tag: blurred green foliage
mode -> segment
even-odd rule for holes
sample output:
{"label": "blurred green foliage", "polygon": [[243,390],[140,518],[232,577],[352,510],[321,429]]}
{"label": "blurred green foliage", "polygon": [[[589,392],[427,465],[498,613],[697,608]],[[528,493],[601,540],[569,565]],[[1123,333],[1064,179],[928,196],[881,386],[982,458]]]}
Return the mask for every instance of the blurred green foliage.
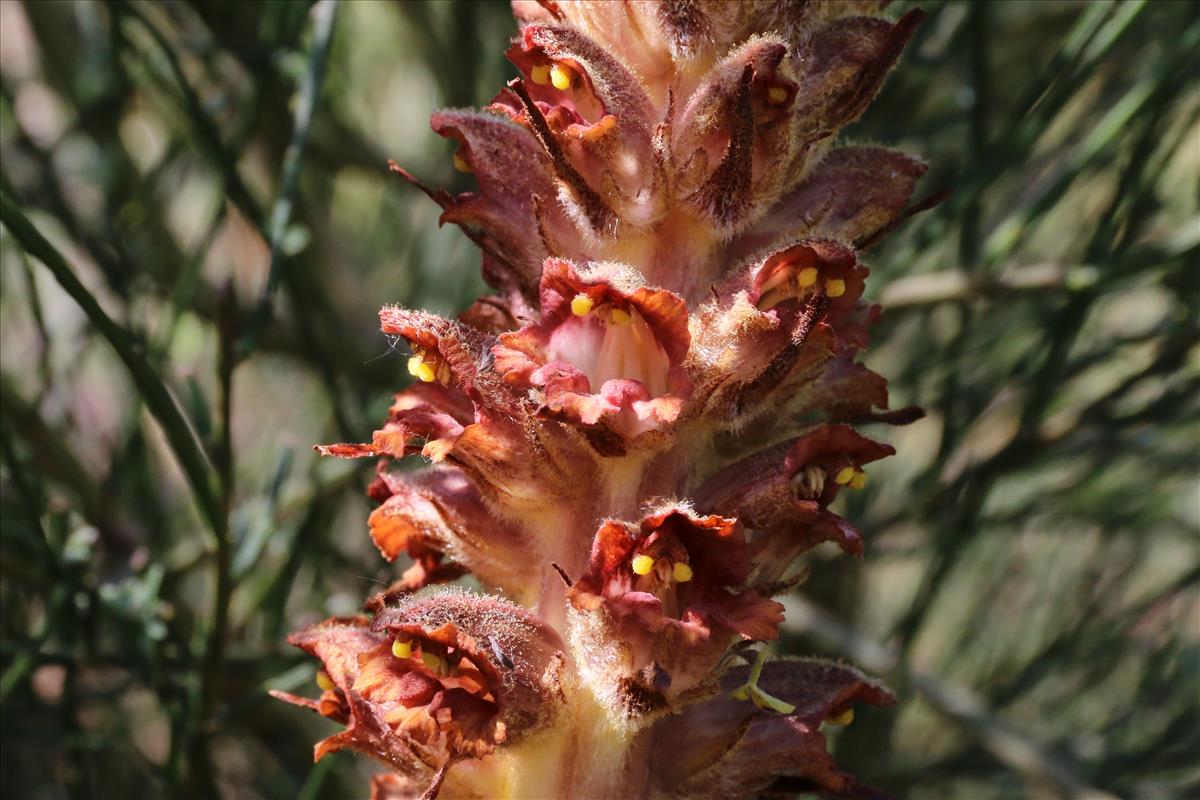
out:
{"label": "blurred green foliage", "polygon": [[[481,291],[477,253],[455,229],[438,230],[434,205],[386,173],[390,156],[434,184],[469,188],[425,120],[435,107],[483,104],[510,73],[502,54],[514,27],[504,2],[111,2],[4,2],[0,3],[0,154],[3,158],[0,596],[0,785],[6,798],[154,797],[301,798],[361,796],[371,765],[341,755],[312,766],[310,745],[333,726],[266,697],[266,688],[297,690],[312,682],[312,665],[281,643],[287,630],[332,613],[348,613],[400,568],[383,564],[365,535],[367,465],[318,462],[311,443],[366,439],[402,380],[403,362],[377,330],[375,310],[388,301],[453,313]],[[841,763],[898,797],[1200,796],[1200,408],[1200,201],[1200,16],[1194,3],[928,2],[929,18],[881,96],[849,137],[903,148],[932,162],[924,188],[954,193],[870,254],[870,293],[888,309],[866,363],[892,380],[893,404],[921,403],[929,416],[908,428],[874,431],[899,447],[844,510],[869,537],[868,557],[856,562],[818,551],[809,582],[790,603],[785,651],[820,652],[860,663],[898,689],[899,708],[860,715],[834,742]]]}

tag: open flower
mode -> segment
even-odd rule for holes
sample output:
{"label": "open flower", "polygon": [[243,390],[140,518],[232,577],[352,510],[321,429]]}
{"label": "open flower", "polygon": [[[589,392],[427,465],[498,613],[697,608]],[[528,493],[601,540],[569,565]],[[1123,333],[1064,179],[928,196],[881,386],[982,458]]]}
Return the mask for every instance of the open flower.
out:
{"label": "open flower", "polygon": [[447,593],[415,597],[380,612],[373,622],[364,617],[332,619],[292,635],[288,641],[322,661],[318,682],[323,692],[316,701],[277,691],[275,697],[313,710],[346,725],[345,729],[316,745],[315,759],[348,747],[373,756],[404,775],[423,776],[436,788],[454,761],[488,756],[495,748],[548,725],[558,711],[565,658],[557,635],[522,609],[497,598]]}
{"label": "open flower", "polygon": [[820,425],[799,438],[776,445],[719,471],[695,492],[700,510],[737,517],[747,528],[757,532],[749,546],[754,572],[752,585],[769,586],[781,579],[798,556],[824,541],[835,541],[846,553],[857,556],[863,553],[862,537],[850,523],[827,509],[842,489],[862,489],[868,481],[865,465],[895,453],[894,448],[859,435],[847,425]]}
{"label": "open flower", "polygon": [[559,259],[549,259],[543,268],[540,321],[503,336],[494,351],[496,368],[511,385],[540,391],[544,412],[587,426],[603,425],[628,441],[647,433],[674,422],[692,387],[683,365],[689,346],[686,308],[681,299],[667,291],[632,285],[631,276],[602,263],[583,269]]}
{"label": "open flower", "polygon": [[[626,704],[637,711],[653,711],[697,691],[705,691],[723,653],[734,639],[757,640],[775,639],[783,611],[780,605],[741,588],[748,569],[744,535],[736,520],[715,516],[697,516],[685,507],[669,506],[645,516],[637,526],[609,519],[596,532],[588,572],[572,585],[567,598],[582,615],[600,614],[600,627],[610,626],[601,642],[592,642],[593,651],[608,647],[601,664],[591,664],[592,669],[612,670],[626,677],[620,688]],[[595,637],[596,619],[581,621],[580,630]]]}

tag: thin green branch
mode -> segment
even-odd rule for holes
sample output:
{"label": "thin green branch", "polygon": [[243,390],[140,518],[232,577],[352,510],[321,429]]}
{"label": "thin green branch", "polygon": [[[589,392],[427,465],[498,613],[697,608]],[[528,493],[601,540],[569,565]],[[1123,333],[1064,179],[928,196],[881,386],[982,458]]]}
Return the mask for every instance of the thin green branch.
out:
{"label": "thin green branch", "polygon": [[786,626],[794,630],[809,633],[830,644],[870,671],[900,676],[918,690],[935,710],[958,724],[977,739],[982,747],[1011,770],[1038,783],[1054,786],[1062,797],[1095,800],[1115,800],[1112,794],[1087,784],[1060,759],[1043,751],[1037,743],[991,712],[982,698],[969,689],[951,684],[903,659],[894,651],[841,622],[823,609],[798,598],[793,598],[793,608],[789,609]]}
{"label": "thin green branch", "polygon": [[211,466],[186,419],[161,378],[142,354],[140,346],[129,332],[109,317],[95,298],[78,279],[61,253],[41,235],[6,192],[0,192],[0,220],[26,252],[39,260],[48,268],[65,291],[83,310],[92,324],[118,355],[151,413],[162,427],[169,443],[191,486],[202,514],[215,534],[225,530],[226,523],[212,481]]}
{"label": "thin green branch", "polygon": [[284,156],[280,189],[269,219],[267,233],[270,250],[270,260],[268,276],[249,328],[239,346],[240,354],[248,353],[254,349],[261,328],[271,313],[274,298],[284,267],[283,242],[293,209],[293,198],[298,187],[300,167],[321,88],[340,0],[328,0],[314,7],[313,39],[308,58],[308,69],[300,85],[295,106],[292,137]]}

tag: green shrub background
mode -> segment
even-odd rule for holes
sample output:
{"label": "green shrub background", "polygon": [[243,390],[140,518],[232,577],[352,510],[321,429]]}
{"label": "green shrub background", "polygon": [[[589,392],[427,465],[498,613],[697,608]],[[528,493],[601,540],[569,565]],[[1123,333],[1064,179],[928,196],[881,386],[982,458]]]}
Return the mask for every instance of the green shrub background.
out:
{"label": "green shrub background", "polygon": [[[377,330],[377,307],[394,302],[452,313],[482,291],[477,252],[456,228],[437,229],[438,208],[385,169],[390,156],[433,185],[470,188],[426,120],[436,107],[482,105],[513,72],[501,55],[515,28],[504,2],[175,3],[4,2],[0,2],[0,151],[5,199],[0,247],[0,603],[0,787],[6,798],[335,798],[363,796],[372,765],[341,753],[313,767],[310,746],[337,726],[265,697],[267,688],[312,691],[313,664],[281,641],[289,630],[331,614],[347,614],[404,566],[383,563],[366,536],[368,465],[318,460],[312,443],[366,440],[405,380],[404,359]],[[954,193],[869,254],[868,294],[887,308],[865,363],[891,379],[893,406],[919,402],[929,416],[907,428],[873,430],[900,449],[843,508],[869,540],[863,561],[816,551],[810,581],[791,599],[781,651],[842,657],[884,677],[900,695],[898,709],[865,712],[833,741],[840,764],[899,798],[1200,797],[1200,424],[1200,270],[1200,14],[1192,3],[923,2],[930,16],[878,100],[847,138],[905,148],[933,165],[921,189]]]}

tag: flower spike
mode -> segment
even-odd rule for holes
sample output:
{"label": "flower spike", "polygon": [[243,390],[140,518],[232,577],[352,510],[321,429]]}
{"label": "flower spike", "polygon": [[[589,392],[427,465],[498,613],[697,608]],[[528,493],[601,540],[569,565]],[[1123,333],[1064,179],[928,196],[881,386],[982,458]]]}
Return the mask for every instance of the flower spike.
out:
{"label": "flower spike", "polygon": [[[785,607],[771,598],[794,589],[808,572],[799,557],[824,541],[863,556],[864,536],[834,510],[838,495],[868,487],[867,467],[894,450],[854,430],[861,421],[903,424],[921,416],[916,407],[888,411],[887,381],[859,363],[881,309],[865,301],[869,271],[861,252],[939,196],[912,202],[926,163],[880,147],[834,147],[839,131],[864,113],[922,18],[918,9],[890,19],[876,2],[513,0],[520,31],[506,53],[520,75],[498,91],[485,113],[454,109],[433,114],[431,128],[453,144],[452,163],[472,189],[457,194],[429,187],[395,164],[390,168],[429,196],[480,249],[488,293],[455,319],[391,305],[380,310],[381,329],[405,356],[394,367],[401,389],[369,442],[319,446],[324,456],[376,458],[367,531],[384,560],[397,563],[395,582],[366,601],[366,616],[332,619],[293,634],[290,641],[320,661],[315,698],[275,694],[344,725],[316,746],[315,756],[353,748],[392,770],[372,780],[372,798],[617,797],[757,796],[782,776],[824,795],[865,796],[871,792],[833,764],[822,730],[852,721],[855,705],[892,705],[888,690],[849,667],[814,660],[766,659],[763,644],[777,638]],[[482,595],[446,585],[466,578],[497,594]],[[417,457],[428,463],[416,471],[394,463]]]}

